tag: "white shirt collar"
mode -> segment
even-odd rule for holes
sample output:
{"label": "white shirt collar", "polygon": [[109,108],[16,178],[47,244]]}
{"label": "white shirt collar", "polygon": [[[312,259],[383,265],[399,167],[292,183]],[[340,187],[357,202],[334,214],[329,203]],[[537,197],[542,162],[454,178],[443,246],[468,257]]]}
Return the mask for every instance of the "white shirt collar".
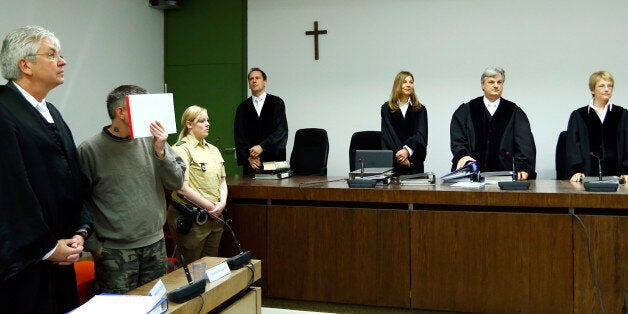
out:
{"label": "white shirt collar", "polygon": [[483,101],[487,109],[491,115],[492,117],[496,111],[500,103],[501,99],[501,97],[496,100],[497,101],[491,102],[485,95],[483,98]]}
{"label": "white shirt collar", "polygon": [[608,111],[612,111],[613,104],[609,101],[604,107],[603,109],[599,109],[593,105],[593,99],[591,99],[588,106],[587,112],[590,113],[590,112],[592,108],[597,115],[602,123],[603,123],[606,115]]}
{"label": "white shirt collar", "polygon": [[[50,123],[54,123],[54,121],[47,107],[45,98],[40,102],[38,101],[29,93],[20,86],[17,83],[13,82],[13,85],[17,87],[17,88],[24,97],[37,111],[41,113],[44,118]],[[42,112],[36,107],[41,106],[42,109],[43,107],[44,112]]]}
{"label": "white shirt collar", "polygon": [[252,96],[252,99],[254,107],[258,115],[258,117],[261,116],[261,111],[267,94],[264,91],[259,97],[257,96]]}
{"label": "white shirt collar", "polygon": [[409,97],[407,102],[402,104],[399,99],[398,101],[397,99],[397,104],[401,111],[404,118],[405,118],[406,113],[408,109],[412,104],[412,102],[410,98]]}
{"label": "white shirt collar", "polygon": [[35,107],[40,104],[46,104],[46,102],[45,98],[41,100],[43,101],[41,102],[37,101],[31,94],[26,91],[20,86],[17,83],[13,82],[14,86],[18,87],[17,88],[20,92],[33,107]]}
{"label": "white shirt collar", "polygon": [[262,93],[259,97],[257,96],[252,96],[252,98],[253,100],[258,99],[262,104],[265,100],[267,93],[266,92]]}

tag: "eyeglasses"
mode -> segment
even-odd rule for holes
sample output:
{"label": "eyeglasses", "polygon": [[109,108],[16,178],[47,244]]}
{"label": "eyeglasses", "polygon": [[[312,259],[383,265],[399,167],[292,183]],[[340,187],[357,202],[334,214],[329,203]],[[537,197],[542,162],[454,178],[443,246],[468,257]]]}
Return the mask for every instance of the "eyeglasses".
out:
{"label": "eyeglasses", "polygon": [[49,53],[34,54],[30,54],[25,57],[30,57],[39,55],[47,57],[49,60],[57,62],[60,59],[64,59],[63,55],[60,55],[56,52],[47,52]]}

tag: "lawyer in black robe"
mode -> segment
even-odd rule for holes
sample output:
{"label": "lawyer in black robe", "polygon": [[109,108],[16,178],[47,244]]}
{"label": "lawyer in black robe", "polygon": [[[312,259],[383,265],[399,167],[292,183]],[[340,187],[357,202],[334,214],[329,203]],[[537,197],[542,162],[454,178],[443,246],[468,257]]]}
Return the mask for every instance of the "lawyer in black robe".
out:
{"label": "lawyer in black robe", "polygon": [[536,175],[535,171],[536,149],[528,118],[521,108],[511,101],[501,98],[499,106],[492,117],[488,111],[483,101],[484,97],[480,96],[467,103],[462,104],[453,114],[450,126],[450,146],[453,156],[451,169],[455,170],[459,159],[465,156],[471,156],[476,160],[481,171],[512,171],[513,156],[517,172],[524,171],[529,174],[529,179],[534,179]]}
{"label": "lawyer in black robe", "polygon": [[393,173],[400,175],[412,174],[424,172],[424,161],[426,157],[428,134],[428,128],[427,111],[423,104],[420,109],[416,110],[409,106],[404,117],[400,110],[392,112],[386,101],[381,107],[381,115],[382,149],[391,150],[395,153],[406,146],[413,150],[413,154],[408,158],[411,163],[411,167],[406,167],[399,164],[395,158]]}
{"label": "lawyer in black robe", "polygon": [[[82,226],[92,222],[84,206],[86,182],[80,168],[74,141],[71,132],[58,111],[52,104],[46,103],[55,123],[50,125],[10,82],[7,86],[0,86],[0,145],[4,152],[0,157],[2,173],[0,181],[1,196],[0,207],[0,272],[1,280],[0,299],[7,295],[5,289],[11,290],[13,296],[23,295],[32,306],[39,304],[51,313],[64,312],[76,306],[76,285],[73,265],[61,266],[40,259],[57,244],[57,239],[69,239]],[[3,311],[13,304],[20,304],[19,300],[12,299],[2,303]],[[19,308],[20,312],[30,312],[25,308]]]}
{"label": "lawyer in black robe", "polygon": [[234,127],[237,163],[243,167],[243,174],[251,174],[255,172],[251,167],[248,160],[249,156],[249,149],[255,145],[259,145],[264,149],[260,156],[261,162],[274,161],[286,161],[286,147],[288,136],[288,125],[285,110],[285,105],[282,99],[271,94],[267,94],[259,117],[253,103],[252,96],[247,99],[237,106]]}
{"label": "lawyer in black robe", "polygon": [[3,42],[0,56],[3,77],[10,82],[5,86],[0,86],[0,172],[0,302],[2,313],[65,313],[77,306],[77,288],[73,263],[78,260],[91,226],[91,219],[84,202],[87,196],[87,181],[81,170],[77,152],[71,132],[56,108],[44,100],[49,91],[64,82],[64,68],[66,61],[59,55],[60,43],[52,32],[37,26],[26,26],[9,33]]}
{"label": "lawyer in black robe", "polygon": [[568,177],[572,177],[576,173],[583,173],[587,176],[599,176],[597,157],[590,156],[590,152],[601,158],[603,175],[610,175],[620,176],[628,174],[628,111],[623,107],[611,104],[602,123],[594,110],[589,106],[585,106],[573,111],[569,118],[566,141],[566,163]]}

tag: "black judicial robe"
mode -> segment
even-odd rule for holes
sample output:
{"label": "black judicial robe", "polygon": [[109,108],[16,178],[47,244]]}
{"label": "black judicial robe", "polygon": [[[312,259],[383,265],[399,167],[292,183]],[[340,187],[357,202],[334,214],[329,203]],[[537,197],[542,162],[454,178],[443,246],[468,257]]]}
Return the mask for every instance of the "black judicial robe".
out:
{"label": "black judicial robe", "polygon": [[427,112],[425,106],[414,112],[410,106],[407,110],[405,118],[401,112],[402,111],[392,112],[388,106],[388,101],[381,106],[381,139],[382,149],[388,150],[392,150],[394,154],[406,145],[413,150],[413,155],[409,158],[412,164],[410,168],[401,165],[394,158],[394,173],[401,175],[417,173],[423,173],[428,139],[428,127]]}
{"label": "black judicial robe", "polygon": [[282,99],[276,96],[267,94],[259,117],[253,105],[252,97],[247,98],[237,107],[234,125],[234,133],[236,149],[237,164],[243,166],[243,170],[244,174],[250,174],[254,172],[250,166],[248,161],[250,148],[259,144],[264,150],[260,157],[262,162],[271,161],[286,161],[286,147],[288,136],[288,127],[285,109],[285,105]]}
{"label": "black judicial robe", "polygon": [[593,109],[589,110],[587,105],[572,112],[568,124],[566,142],[566,167],[569,178],[576,173],[583,173],[588,176],[598,176],[598,159],[589,155],[590,151],[602,158],[602,169],[603,175],[621,175],[628,174],[628,111],[621,106],[613,105],[612,109],[607,112],[604,122],[600,122],[599,118]]}
{"label": "black judicial robe", "polygon": [[[512,158],[514,155],[516,171],[524,171],[528,173],[530,179],[536,178],[535,166],[536,156],[536,149],[528,118],[521,108],[511,101],[501,98],[500,104],[492,118],[483,102],[482,96],[461,105],[453,114],[450,126],[450,147],[453,155],[452,164],[452,170],[455,170],[458,160],[467,155],[477,160],[481,171],[512,171]],[[510,156],[505,155],[508,151]]]}
{"label": "black judicial robe", "polygon": [[77,306],[76,285],[73,265],[61,266],[40,259],[56,245],[58,239],[68,239],[84,224],[91,224],[91,219],[84,203],[87,185],[81,169],[72,134],[56,108],[51,103],[46,104],[56,124],[48,124],[11,82],[4,86],[0,86],[0,146],[2,150],[0,161],[0,299],[3,311],[26,313],[63,313]]}

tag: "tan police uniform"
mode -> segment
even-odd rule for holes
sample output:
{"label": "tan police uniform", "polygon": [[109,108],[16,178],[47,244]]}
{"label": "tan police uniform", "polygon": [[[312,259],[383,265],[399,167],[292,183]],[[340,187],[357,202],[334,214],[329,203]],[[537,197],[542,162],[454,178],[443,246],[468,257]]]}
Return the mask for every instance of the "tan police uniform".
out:
{"label": "tan police uniform", "polygon": [[[218,149],[204,140],[199,141],[191,133],[172,147],[185,162],[187,167],[185,178],[189,186],[210,201],[220,201],[220,184],[222,177],[226,176],[223,159]],[[223,224],[217,219],[211,217],[203,224],[193,223],[189,233],[183,234],[177,232],[176,221],[182,214],[172,205],[168,207],[167,218],[168,224],[177,245],[177,254],[182,254],[189,263],[193,262],[204,256],[217,256],[220,241],[223,230]],[[188,205],[192,205],[177,195],[177,191],[173,191],[172,196],[173,202]]]}

